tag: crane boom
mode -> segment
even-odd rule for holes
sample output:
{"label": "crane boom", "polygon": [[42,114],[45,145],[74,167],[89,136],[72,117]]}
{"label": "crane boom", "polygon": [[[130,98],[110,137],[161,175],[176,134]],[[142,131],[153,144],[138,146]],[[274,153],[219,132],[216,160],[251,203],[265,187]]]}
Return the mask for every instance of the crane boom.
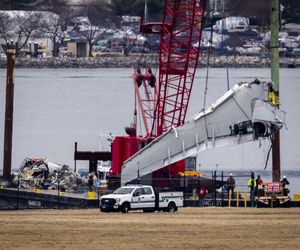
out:
{"label": "crane boom", "polygon": [[195,71],[197,67],[199,54],[203,20],[205,8],[205,1],[197,0],[165,0],[163,22],[160,43],[159,68],[159,94],[154,116],[157,118],[153,121],[157,124],[152,124],[152,132],[155,128],[157,137],[169,129],[172,125],[176,127],[184,123],[194,79]]}
{"label": "crane boom", "polygon": [[[160,34],[159,68],[158,87],[156,84],[154,93],[152,98],[139,98],[139,104],[141,108],[144,122],[146,130],[152,137],[158,136],[169,129],[172,125],[176,127],[183,124],[185,119],[196,70],[200,51],[200,45],[203,21],[206,4],[206,0],[165,0],[164,5],[164,14],[162,22],[157,22],[143,23],[140,30],[145,33]],[[145,97],[149,91],[145,88]],[[141,92],[136,94],[141,97]],[[150,113],[148,107],[152,108]]]}

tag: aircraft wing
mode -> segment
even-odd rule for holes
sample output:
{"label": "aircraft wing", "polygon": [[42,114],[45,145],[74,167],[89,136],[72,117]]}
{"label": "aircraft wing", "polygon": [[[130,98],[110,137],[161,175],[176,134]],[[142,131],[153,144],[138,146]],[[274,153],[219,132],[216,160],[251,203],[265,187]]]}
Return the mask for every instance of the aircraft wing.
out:
{"label": "aircraft wing", "polygon": [[268,84],[264,82],[255,81],[251,83],[238,83],[231,89],[221,97],[206,108],[195,115],[192,119],[181,126],[171,129],[154,140],[127,160],[122,167],[121,180],[122,185],[183,159],[187,158],[207,149],[221,147],[231,146],[254,140],[271,136],[285,124],[285,112],[272,105],[268,100]]}

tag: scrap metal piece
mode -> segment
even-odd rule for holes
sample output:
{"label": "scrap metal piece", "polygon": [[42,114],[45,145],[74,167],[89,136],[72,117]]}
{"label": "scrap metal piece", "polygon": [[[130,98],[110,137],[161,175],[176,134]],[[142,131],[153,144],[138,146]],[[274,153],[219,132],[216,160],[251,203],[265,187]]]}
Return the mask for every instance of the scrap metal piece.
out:
{"label": "scrap metal piece", "polygon": [[13,183],[15,184],[19,183],[19,187],[26,189],[37,187],[47,189],[55,189],[59,188],[70,189],[76,189],[85,183],[84,182],[80,175],[72,170],[69,166],[65,165],[61,165],[51,162],[47,159],[43,158],[25,158],[21,164],[19,169],[17,173],[13,179]]}

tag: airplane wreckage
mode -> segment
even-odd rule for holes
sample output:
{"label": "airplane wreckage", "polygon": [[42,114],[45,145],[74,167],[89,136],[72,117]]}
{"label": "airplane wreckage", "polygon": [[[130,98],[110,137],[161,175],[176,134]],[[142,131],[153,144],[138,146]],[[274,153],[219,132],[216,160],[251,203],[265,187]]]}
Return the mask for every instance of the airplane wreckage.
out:
{"label": "airplane wreckage", "polygon": [[47,159],[41,158],[25,158],[21,164],[19,170],[15,175],[13,179],[13,183],[17,185],[18,181],[20,188],[28,189],[36,187],[45,189],[48,188],[53,189],[57,189],[58,187],[66,189],[74,190],[82,186],[86,185],[88,181],[88,177],[81,177],[78,173],[73,171],[69,166],[65,165],[59,165],[55,163],[51,162]]}
{"label": "airplane wreckage", "polygon": [[[145,176],[150,175],[155,171],[176,162],[191,156],[194,156],[207,149],[236,145],[247,142],[270,137],[285,125],[285,112],[279,109],[268,100],[269,88],[269,83],[256,80],[250,83],[241,82],[236,85],[217,100],[201,111],[185,124],[178,127],[174,127],[155,139],[123,163],[121,175],[121,185],[135,181],[139,178]],[[26,158],[22,163],[13,181],[15,184],[19,182],[21,188],[31,188],[36,187],[57,189],[58,185],[67,189],[75,189],[87,185],[88,177],[81,177],[79,173],[75,172],[67,165],[59,165],[42,158]]]}
{"label": "airplane wreckage", "polygon": [[198,153],[207,149],[230,146],[269,137],[282,128],[285,123],[285,112],[279,109],[269,101],[270,87],[271,83],[256,81],[249,83],[242,82],[237,84],[217,100],[194,116],[191,120],[178,127],[173,127],[150,143],[124,162],[122,169],[121,180],[122,185],[135,181],[141,177],[151,175],[154,171],[191,156],[197,155]]}

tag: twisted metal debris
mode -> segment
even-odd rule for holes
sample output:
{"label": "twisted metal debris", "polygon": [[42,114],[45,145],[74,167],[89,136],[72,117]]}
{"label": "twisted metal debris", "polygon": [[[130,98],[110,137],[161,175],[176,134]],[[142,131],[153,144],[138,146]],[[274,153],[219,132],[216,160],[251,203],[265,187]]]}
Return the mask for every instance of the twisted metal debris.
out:
{"label": "twisted metal debris", "polygon": [[73,171],[69,166],[65,165],[59,165],[55,163],[51,162],[47,159],[43,158],[25,158],[21,164],[19,169],[13,178],[13,182],[16,186],[19,182],[19,188],[29,189],[31,188],[54,189],[58,188],[63,189],[75,190],[82,186],[85,186],[87,183],[87,177],[81,177],[78,173]]}

